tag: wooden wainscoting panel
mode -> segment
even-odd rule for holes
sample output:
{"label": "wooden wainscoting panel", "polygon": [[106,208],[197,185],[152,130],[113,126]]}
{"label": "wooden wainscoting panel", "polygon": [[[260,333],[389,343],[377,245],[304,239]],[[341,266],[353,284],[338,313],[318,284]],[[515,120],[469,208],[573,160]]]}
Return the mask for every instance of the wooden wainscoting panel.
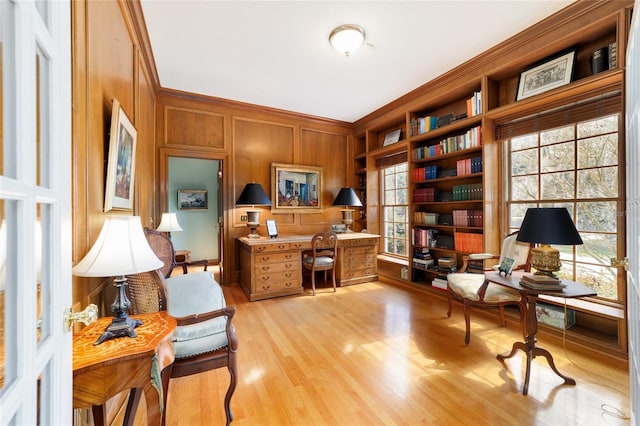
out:
{"label": "wooden wainscoting panel", "polygon": [[223,149],[225,134],[224,129],[225,119],[224,115],[207,111],[173,106],[165,106],[165,115],[164,144],[173,145],[195,146],[213,148]]}

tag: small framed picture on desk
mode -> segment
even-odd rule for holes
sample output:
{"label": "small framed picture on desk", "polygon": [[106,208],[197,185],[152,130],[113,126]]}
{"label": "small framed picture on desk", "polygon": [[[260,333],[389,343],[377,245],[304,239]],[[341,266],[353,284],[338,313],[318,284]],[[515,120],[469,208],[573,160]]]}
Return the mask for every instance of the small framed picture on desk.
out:
{"label": "small framed picture on desk", "polygon": [[274,238],[278,236],[278,234],[277,225],[275,220],[266,220],[266,225],[268,234],[270,238]]}

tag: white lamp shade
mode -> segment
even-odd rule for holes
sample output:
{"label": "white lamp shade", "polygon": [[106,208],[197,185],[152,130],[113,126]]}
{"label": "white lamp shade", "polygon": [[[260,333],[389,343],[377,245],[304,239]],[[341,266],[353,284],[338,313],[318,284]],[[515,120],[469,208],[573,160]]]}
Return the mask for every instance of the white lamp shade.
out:
{"label": "white lamp shade", "polygon": [[73,273],[78,276],[93,277],[107,277],[139,273],[157,269],[164,264],[154,253],[146,240],[139,216],[113,216],[106,220],[96,241],[88,253],[73,269]]}
{"label": "white lamp shade", "polygon": [[163,232],[172,232],[183,231],[183,229],[178,222],[176,213],[163,213],[162,216],[161,221],[156,231]]}
{"label": "white lamp shade", "polygon": [[339,52],[348,57],[351,54],[358,50],[363,43],[365,38],[364,30],[359,26],[351,24],[345,24],[347,25],[342,25],[334,29],[331,33],[329,37],[330,44]]}

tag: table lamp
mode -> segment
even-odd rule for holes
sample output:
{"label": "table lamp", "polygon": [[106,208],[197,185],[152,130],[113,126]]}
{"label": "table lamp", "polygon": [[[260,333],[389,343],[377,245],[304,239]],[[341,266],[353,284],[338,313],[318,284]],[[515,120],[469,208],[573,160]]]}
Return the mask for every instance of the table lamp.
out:
{"label": "table lamp", "polygon": [[259,236],[256,231],[259,224],[259,218],[260,210],[255,209],[255,205],[271,206],[271,201],[259,183],[247,183],[236,202],[236,206],[251,206],[251,209],[247,209],[247,226],[250,228],[250,232],[247,236],[247,238],[258,238]]}
{"label": "table lamp", "polygon": [[573,221],[566,208],[549,207],[551,208],[531,208],[527,210],[516,240],[523,242],[538,244],[531,252],[531,266],[536,269],[536,274],[540,275],[555,276],[554,272],[561,270],[560,254],[558,250],[550,246],[550,244],[571,245],[584,244],[576,228]]}
{"label": "table lamp", "polygon": [[346,225],[346,232],[352,232],[349,227],[353,222],[353,209],[349,209],[346,207],[362,207],[363,205],[359,198],[357,196],[353,188],[349,187],[342,187],[339,192],[333,203],[334,206],[344,206],[345,208],[341,209],[342,215],[342,223]]}
{"label": "table lamp", "polygon": [[171,232],[183,231],[183,229],[178,222],[176,213],[162,213],[161,221],[156,231],[162,232],[166,232],[168,237],[171,238]]}
{"label": "table lamp", "polygon": [[127,283],[126,275],[150,271],[162,267],[163,263],[154,253],[146,240],[139,216],[112,216],[106,220],[96,241],[88,253],[73,269],[74,275],[88,277],[107,277],[114,276],[114,286],[117,290],[115,299],[111,306],[111,310],[114,314],[112,321],[94,344],[97,345],[109,339],[126,336],[136,337],[135,328],[143,323],[139,320],[130,318],[127,313],[130,303],[125,293],[125,287]]}

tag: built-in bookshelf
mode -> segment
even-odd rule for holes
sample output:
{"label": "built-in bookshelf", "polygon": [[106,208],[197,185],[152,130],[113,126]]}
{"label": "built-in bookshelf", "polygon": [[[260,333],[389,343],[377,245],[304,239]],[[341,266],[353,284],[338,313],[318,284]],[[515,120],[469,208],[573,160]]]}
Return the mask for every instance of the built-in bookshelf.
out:
{"label": "built-in bookshelf", "polygon": [[[484,251],[483,230],[484,221],[483,198],[482,113],[482,95],[479,81],[470,92],[460,95],[454,92],[454,97],[447,102],[441,101],[434,105],[426,105],[418,110],[409,113],[409,125],[411,134],[409,145],[411,207],[410,212],[412,281],[443,289],[438,284],[446,273],[457,270],[462,265],[462,256],[471,253]],[[427,261],[420,257],[428,256]]]}
{"label": "built-in bookshelf", "polygon": [[364,207],[356,209],[354,220],[354,222],[351,227],[354,231],[359,232],[366,229],[367,197],[367,144],[365,135],[356,136],[354,140],[354,167],[355,179],[354,188]]}
{"label": "built-in bookshelf", "polygon": [[[633,1],[616,2],[577,2],[568,8],[405,95],[355,123],[355,130],[366,142],[366,162],[367,223],[370,232],[381,233],[379,176],[376,171],[384,159],[404,153],[409,164],[409,233],[410,243],[408,283],[435,292],[434,279],[445,279],[445,273],[434,270],[439,258],[456,268],[461,266],[461,257],[468,253],[479,251],[498,254],[507,228],[503,217],[502,170],[503,166],[502,149],[495,130],[497,125],[565,105],[574,104],[624,91],[626,37],[631,19]],[[579,305],[576,325],[566,332],[574,341],[607,352],[626,353],[626,326],[622,309],[595,308]],[[521,76],[534,67],[566,51],[575,51],[575,62],[569,83],[520,100],[516,98]],[[590,56],[596,51],[606,47],[608,54],[615,45],[616,59],[598,73],[592,72]],[[389,257],[378,264],[379,275],[405,280],[401,264]],[[385,135],[400,128],[402,135],[397,143],[385,144]],[[472,134],[477,135],[477,144],[468,143]],[[362,169],[356,165],[357,182]]]}

